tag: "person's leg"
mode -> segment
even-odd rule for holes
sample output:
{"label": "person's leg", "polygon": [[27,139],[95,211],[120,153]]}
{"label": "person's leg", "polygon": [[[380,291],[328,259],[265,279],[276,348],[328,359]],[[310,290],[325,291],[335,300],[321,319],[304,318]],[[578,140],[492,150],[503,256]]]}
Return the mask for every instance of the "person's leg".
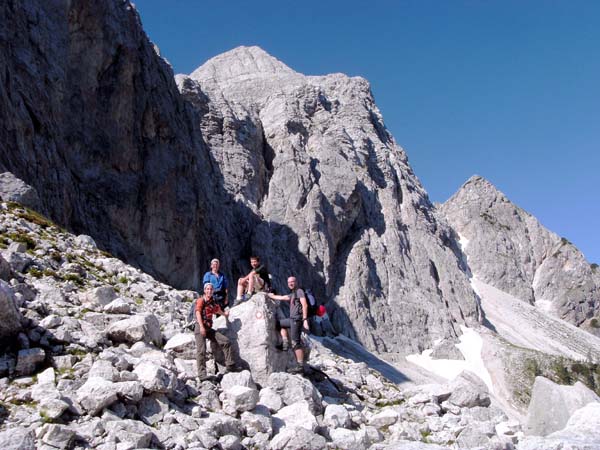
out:
{"label": "person's leg", "polygon": [[290,319],[281,319],[277,322],[280,333],[282,340],[282,342],[281,347],[282,351],[287,351],[289,349],[289,345],[288,330],[290,327],[291,322]]}
{"label": "person's leg", "polygon": [[206,345],[205,338],[201,335],[198,323],[196,325],[195,331],[196,353],[196,360],[197,364],[198,378],[202,381],[207,377],[206,369]]}
{"label": "person's leg", "polygon": [[253,293],[253,292],[255,284],[255,278],[256,276],[253,272],[248,276],[247,291],[250,297]]}
{"label": "person's leg", "polygon": [[245,289],[246,283],[246,277],[244,277],[238,279],[236,301],[240,301],[242,298]]}
{"label": "person's leg", "polygon": [[297,365],[290,370],[291,373],[302,373],[304,370],[304,351],[302,345],[300,333],[302,328],[302,321],[295,320],[291,320],[290,329],[292,348],[294,352],[296,359]]}
{"label": "person's leg", "polygon": [[231,343],[228,337],[223,334],[219,332],[215,332],[214,337],[216,344],[222,349],[225,359],[225,364],[227,369],[231,370],[236,368],[235,359],[233,355],[233,351],[232,348]]}

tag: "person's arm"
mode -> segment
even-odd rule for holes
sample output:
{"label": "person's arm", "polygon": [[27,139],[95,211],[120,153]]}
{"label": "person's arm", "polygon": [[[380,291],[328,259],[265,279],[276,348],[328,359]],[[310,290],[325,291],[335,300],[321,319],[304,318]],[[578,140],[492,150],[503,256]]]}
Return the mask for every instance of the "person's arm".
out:
{"label": "person's arm", "polygon": [[223,282],[222,286],[225,294],[224,295],[224,303],[225,307],[229,306],[228,293],[228,281],[226,276],[224,274],[223,276]]}
{"label": "person's arm", "polygon": [[197,300],[195,314],[196,312],[196,319],[198,323],[200,328],[200,332],[203,337],[206,337],[206,330],[203,323],[201,315],[201,311],[203,306],[204,300],[202,297]]}
{"label": "person's arm", "polygon": [[217,308],[216,313],[223,316],[228,317],[229,313],[229,311],[225,311],[219,306],[221,305],[217,305]]}
{"label": "person's arm", "polygon": [[302,317],[303,327],[307,329],[308,330],[309,329],[308,316],[308,303],[305,296],[303,295],[304,296],[300,297],[300,302],[302,306]]}
{"label": "person's arm", "polygon": [[287,295],[277,295],[272,293],[268,293],[267,296],[272,299],[275,300],[286,301],[290,301],[290,297]]}

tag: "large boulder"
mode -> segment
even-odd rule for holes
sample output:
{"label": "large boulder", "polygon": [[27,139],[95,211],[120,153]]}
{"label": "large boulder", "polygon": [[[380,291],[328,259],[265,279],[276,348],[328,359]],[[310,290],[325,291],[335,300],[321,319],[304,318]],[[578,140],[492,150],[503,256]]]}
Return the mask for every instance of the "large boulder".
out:
{"label": "large boulder", "polygon": [[41,205],[37,191],[20,179],[15,176],[10,172],[0,173],[0,198],[6,201],[16,202],[33,209],[39,209]]}
{"label": "large boulder", "polygon": [[574,412],[567,422],[564,428],[545,437],[535,436],[528,436],[524,439],[520,441],[517,447],[518,450],[537,450],[541,449],[550,450],[590,450],[600,448],[600,403],[596,402],[592,402]]}
{"label": "large boulder", "polygon": [[22,427],[16,427],[0,432],[0,447],[4,450],[34,450],[37,448],[35,442],[35,433],[33,429],[29,429]]}
{"label": "large boulder", "polygon": [[261,385],[265,384],[270,374],[285,370],[292,357],[291,352],[285,353],[275,349],[280,338],[275,326],[276,303],[268,298],[264,293],[255,294],[250,300],[230,309],[229,318],[221,317],[215,321],[214,327],[229,337],[232,342],[235,352],[243,362],[248,365],[252,373],[252,379]]}
{"label": "large boulder", "polygon": [[305,401],[308,405],[311,412],[315,415],[322,413],[322,397],[320,393],[310,381],[300,376],[286,373],[273,373],[269,378],[267,382],[267,386],[273,389],[276,393],[280,395],[283,401],[288,406],[300,401]]}
{"label": "large boulder", "polygon": [[106,332],[108,338],[117,343],[124,343],[133,344],[140,341],[157,345],[162,345],[162,335],[158,319],[152,314],[141,314],[116,322],[109,326]]}
{"label": "large boulder", "polygon": [[0,321],[0,340],[16,335],[22,329],[22,316],[16,305],[13,291],[8,284],[1,280],[0,281],[0,317],[2,318]]}
{"label": "large boulder", "polygon": [[9,263],[4,258],[0,253],[0,280],[9,281],[12,277],[12,270]]}
{"label": "large boulder", "polygon": [[526,435],[533,435],[544,436],[564,428],[572,414],[580,408],[591,402],[600,402],[600,397],[580,382],[575,383],[573,386],[567,386],[559,385],[539,375],[535,380],[532,390],[531,400],[528,410],[525,429]]}

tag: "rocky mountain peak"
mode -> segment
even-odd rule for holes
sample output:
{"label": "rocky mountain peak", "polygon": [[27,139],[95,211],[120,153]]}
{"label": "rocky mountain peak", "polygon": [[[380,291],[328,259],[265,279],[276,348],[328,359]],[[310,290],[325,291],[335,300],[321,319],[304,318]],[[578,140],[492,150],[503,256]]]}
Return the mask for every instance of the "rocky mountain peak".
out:
{"label": "rocky mountain peak", "polygon": [[511,203],[505,195],[497,187],[484,177],[475,174],[469,178],[451,198],[448,202],[461,201],[460,199],[468,200],[470,202],[479,201],[477,202],[488,201],[500,201],[504,203]]}
{"label": "rocky mountain peak", "polygon": [[598,314],[600,307],[600,278],[595,268],[587,262],[583,254],[568,241],[545,228],[535,217],[513,203],[491,183],[482,177],[473,176],[440,208],[452,226],[464,240],[463,250],[467,256],[469,265],[475,277],[499,289],[536,306],[551,314],[598,334],[598,328],[588,326]]}
{"label": "rocky mountain peak", "polygon": [[221,82],[225,82],[232,79],[236,79],[241,77],[280,74],[297,74],[293,70],[258,46],[240,46],[210,59],[194,71],[191,75],[192,78],[199,79],[207,79],[212,78]]}

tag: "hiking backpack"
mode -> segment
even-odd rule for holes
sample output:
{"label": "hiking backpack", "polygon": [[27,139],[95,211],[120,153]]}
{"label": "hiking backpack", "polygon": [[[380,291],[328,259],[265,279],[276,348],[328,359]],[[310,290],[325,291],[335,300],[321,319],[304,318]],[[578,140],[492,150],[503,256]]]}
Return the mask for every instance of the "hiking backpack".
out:
{"label": "hiking backpack", "polygon": [[304,291],[308,306],[308,316],[309,318],[315,316],[317,312],[318,306],[318,304],[313,294],[310,289],[305,289]]}
{"label": "hiking backpack", "polygon": [[193,330],[195,326],[196,321],[195,316],[195,310],[198,297],[196,297],[192,302],[189,311],[188,310],[187,321],[185,327],[186,328]]}

